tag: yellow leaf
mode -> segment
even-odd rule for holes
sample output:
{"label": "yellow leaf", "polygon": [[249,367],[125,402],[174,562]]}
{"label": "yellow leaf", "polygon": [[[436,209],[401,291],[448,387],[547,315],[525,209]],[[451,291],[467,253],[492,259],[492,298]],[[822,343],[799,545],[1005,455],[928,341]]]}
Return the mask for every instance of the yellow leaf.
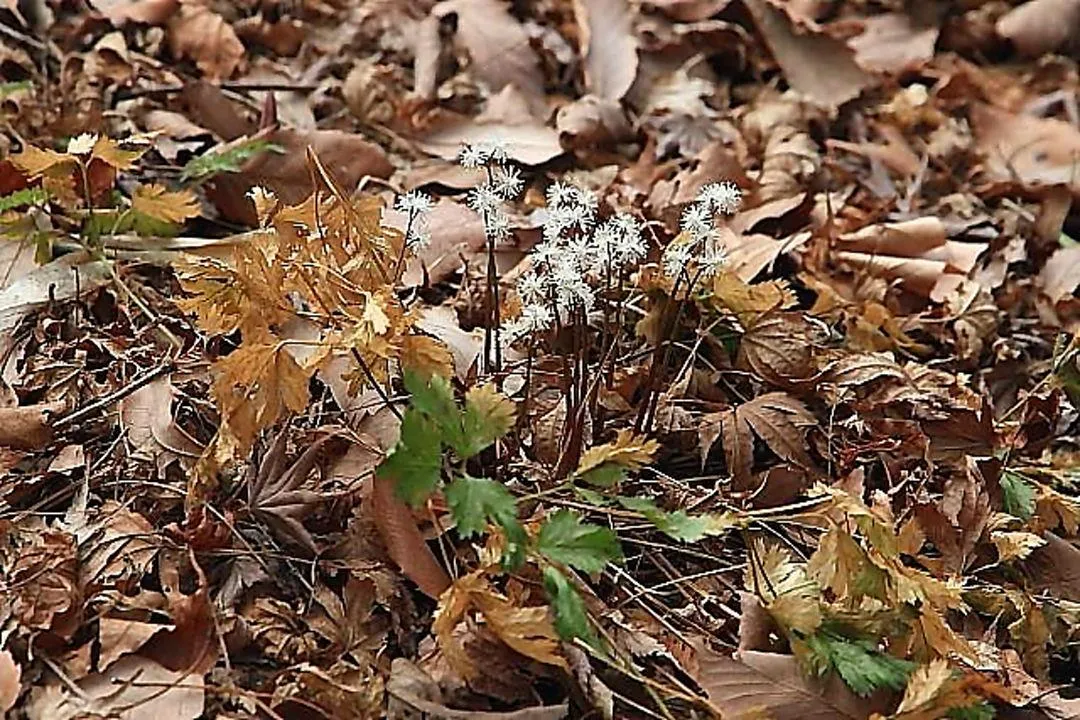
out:
{"label": "yellow leaf", "polygon": [[428,336],[416,334],[410,334],[401,339],[399,359],[403,368],[412,371],[425,378],[429,378],[433,375],[449,379],[453,374],[453,358],[450,352],[444,344],[437,340]]}
{"label": "yellow leaf", "polygon": [[897,540],[898,552],[911,556],[916,555],[921,548],[925,541],[925,533],[917,519],[913,516],[906,521],[900,529]]}
{"label": "yellow leaf", "polygon": [[445,657],[452,667],[466,678],[475,677],[478,670],[453,631],[470,610],[477,610],[484,618],[489,628],[506,644],[518,652],[539,662],[565,668],[568,664],[559,653],[559,641],[547,607],[517,607],[491,587],[480,570],[457,579],[441,596],[432,627],[432,631]]}
{"label": "yellow leaf", "polygon": [[897,710],[897,714],[908,712],[930,705],[941,692],[946,683],[950,680],[952,673],[947,661],[941,658],[936,658],[927,665],[917,668],[912,674],[909,680],[902,700]]}
{"label": "yellow leaf", "polygon": [[222,414],[222,433],[230,435],[236,446],[235,452],[242,454],[249,450],[259,432],[270,427],[279,420],[286,411],[299,412],[307,408],[309,375],[280,343],[258,344],[245,342],[236,350],[215,364],[214,395]]}
{"label": "yellow leaf", "polygon": [[493,384],[488,383],[471,389],[466,393],[466,423],[471,415],[484,425],[485,433],[495,438],[504,436],[513,426],[515,421],[516,409],[513,401],[498,391]]}
{"label": "yellow leaf", "polygon": [[972,661],[976,661],[977,656],[974,650],[966,640],[954,632],[934,609],[925,605],[921,610],[915,640],[917,654],[943,658],[947,658],[953,653]]}
{"label": "yellow leaf", "polygon": [[873,590],[884,590],[885,573],[869,561],[865,552],[852,537],[838,526],[834,526],[822,538],[817,549],[807,562],[807,572],[809,576],[834,592],[839,600],[857,600],[866,595],[878,596]]}
{"label": "yellow leaf", "polygon": [[1076,535],[1080,525],[1080,505],[1074,500],[1052,489],[1040,484],[1038,488],[1036,503],[1035,514],[1044,527],[1051,529],[1061,525],[1069,535]]}
{"label": "yellow leaf", "polygon": [[744,586],[759,597],[772,616],[781,626],[808,634],[812,633],[822,622],[820,603],[821,590],[819,585],[807,575],[807,566],[792,561],[790,553],[778,545],[767,545],[757,540],[752,547],[752,555],[744,575]]}
{"label": "yellow leaf", "polygon": [[118,170],[131,170],[135,165],[135,161],[143,154],[144,150],[123,150],[117,142],[102,135],[94,144],[91,154],[91,159],[95,158]]}
{"label": "yellow leaf", "polygon": [[23,151],[9,156],[12,163],[32,177],[42,175],[54,168],[68,164],[73,164],[78,161],[74,156],[64,153],[60,153],[47,148],[38,148],[32,145],[26,145]]}
{"label": "yellow leaf", "polygon": [[773,309],[783,309],[791,306],[794,302],[794,296],[784,283],[779,281],[768,281],[752,285],[743,281],[735,272],[723,271],[716,275],[713,284],[713,294],[715,302],[731,311],[743,322],[747,322]]}
{"label": "yellow leaf", "polygon": [[273,219],[274,215],[280,204],[276,195],[270,190],[261,186],[256,186],[251,189],[248,194],[252,201],[255,207],[256,213],[260,227],[266,227],[270,225]]}
{"label": "yellow leaf", "polygon": [[1013,531],[992,531],[991,540],[996,548],[1001,562],[1006,562],[1027,557],[1035,549],[1046,544],[1045,540],[1039,536],[1029,532]]}
{"label": "yellow leaf", "polygon": [[164,222],[179,224],[188,219],[199,216],[199,207],[194,193],[190,190],[170,191],[159,185],[138,185],[131,200],[133,209],[143,214]]}
{"label": "yellow leaf", "polygon": [[635,470],[650,462],[654,454],[659,448],[658,442],[635,434],[630,430],[625,429],[619,431],[615,441],[591,448],[582,455],[577,471],[580,475],[605,463],[611,463],[629,470]]}

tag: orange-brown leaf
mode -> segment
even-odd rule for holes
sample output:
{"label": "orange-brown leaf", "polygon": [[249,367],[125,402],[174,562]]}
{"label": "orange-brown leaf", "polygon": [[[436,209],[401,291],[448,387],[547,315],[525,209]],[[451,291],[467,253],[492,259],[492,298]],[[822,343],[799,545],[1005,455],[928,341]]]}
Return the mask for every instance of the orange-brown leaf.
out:
{"label": "orange-brown leaf", "polygon": [[132,199],[132,207],[139,212],[167,223],[183,223],[185,220],[199,216],[199,207],[195,194],[189,190],[170,191],[158,184],[139,185],[134,192]]}

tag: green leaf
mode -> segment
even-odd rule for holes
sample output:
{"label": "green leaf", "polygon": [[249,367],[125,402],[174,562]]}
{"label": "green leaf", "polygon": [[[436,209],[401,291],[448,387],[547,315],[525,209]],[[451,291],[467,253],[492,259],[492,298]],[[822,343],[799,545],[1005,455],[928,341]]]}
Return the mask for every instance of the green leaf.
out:
{"label": "green leaf", "polygon": [[589,504],[599,507],[609,506],[614,502],[613,498],[588,488],[573,486],[573,491],[580,499]]}
{"label": "green leaf", "polygon": [[17,81],[0,83],[0,98],[5,98],[15,93],[22,91],[31,90],[33,87],[33,83],[27,79],[23,81]]}
{"label": "green leaf", "polygon": [[279,145],[261,139],[259,140],[249,140],[219,152],[210,151],[189,161],[184,167],[180,177],[181,181],[198,180],[203,180],[219,174],[239,172],[246,161],[264,152],[272,152],[284,155],[285,149]]}
{"label": "green leaf", "polygon": [[626,474],[624,468],[614,463],[604,463],[599,466],[579,475],[577,478],[586,483],[599,487],[609,488],[616,485],[625,478]]}
{"label": "green leaf", "polygon": [[596,636],[590,624],[587,612],[583,601],[573,584],[561,571],[548,565],[543,571],[544,585],[552,605],[554,616],[554,626],[560,637],[567,641],[578,638],[599,651],[600,647]]}
{"label": "green leaf", "polygon": [[47,200],[48,194],[42,187],[28,187],[4,196],[0,197],[0,212],[5,212],[16,208],[43,203]]}
{"label": "green leaf", "polygon": [[984,701],[975,704],[962,707],[951,708],[946,712],[946,717],[955,720],[991,720],[995,717],[996,713],[994,706]]}
{"label": "green leaf", "polygon": [[404,376],[405,387],[411,394],[411,406],[431,419],[434,423],[442,442],[457,450],[464,444],[461,423],[461,413],[455,401],[452,389],[448,380],[437,375],[425,377],[407,370]]}
{"label": "green leaf", "polygon": [[1022,475],[1006,469],[1000,476],[1000,484],[1003,494],[1003,504],[1005,512],[1025,520],[1031,519],[1035,509],[1035,490]]}
{"label": "green leaf", "polygon": [[812,655],[807,660],[812,669],[819,675],[830,669],[836,671],[852,691],[864,697],[881,688],[901,690],[906,686],[909,677],[915,666],[912,662],[894,657],[881,652],[871,643],[859,640],[852,640],[827,633],[818,632],[804,640]]}
{"label": "green leaf", "polygon": [[650,522],[655,525],[658,529],[674,539],[684,542],[696,542],[709,535],[712,525],[708,516],[690,516],[683,510],[668,512],[662,510],[656,506],[653,500],[642,497],[619,497],[619,502],[626,509],[641,513]]}
{"label": "green leaf", "polygon": [[515,406],[511,400],[497,391],[493,385],[484,385],[471,389],[466,396],[465,409],[462,418],[462,445],[454,448],[461,458],[466,459],[475,455],[508,433],[515,423]]}
{"label": "green leaf", "polygon": [[503,485],[490,479],[463,476],[448,485],[444,492],[459,533],[464,539],[481,534],[489,521],[499,525],[505,533],[508,543],[504,563],[510,567],[517,567],[524,559],[524,551],[527,538],[524,528],[518,520],[515,499]]}
{"label": "green leaf", "polygon": [[396,480],[395,491],[401,499],[413,506],[421,504],[438,486],[442,465],[442,456],[439,435],[432,421],[412,407],[405,412],[402,422],[399,440],[393,450],[377,469],[378,477]]}
{"label": "green leaf", "polygon": [[622,553],[617,536],[613,531],[599,526],[582,523],[578,515],[566,510],[560,510],[552,516],[542,525],[537,540],[537,551],[551,560],[571,566],[588,573],[598,573],[610,562],[622,560]]}

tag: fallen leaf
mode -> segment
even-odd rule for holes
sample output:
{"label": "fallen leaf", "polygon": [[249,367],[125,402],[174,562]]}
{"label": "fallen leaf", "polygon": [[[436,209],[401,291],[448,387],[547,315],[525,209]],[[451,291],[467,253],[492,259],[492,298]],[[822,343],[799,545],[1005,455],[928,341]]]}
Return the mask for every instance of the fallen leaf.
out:
{"label": "fallen leaf", "polygon": [[0,447],[27,450],[34,450],[44,448],[52,441],[53,435],[51,416],[57,414],[63,407],[55,403],[46,403],[37,405],[14,407],[0,407]]}
{"label": "fallen leaf", "polygon": [[179,9],[180,0],[94,0],[92,5],[114,24],[119,27],[128,22],[137,22],[152,25],[161,25]]}
{"label": "fallen leaf", "polygon": [[136,454],[154,459],[160,472],[175,458],[197,458],[204,449],[176,424],[171,407],[178,394],[170,376],[163,376],[147,384],[121,400],[119,407],[120,422]]}
{"label": "fallen leaf", "polygon": [[1073,296],[1080,284],[1080,246],[1069,247],[1057,249],[1044,265],[1036,280],[1037,285],[1046,296],[1054,303]]}
{"label": "fallen leaf", "polygon": [[147,658],[129,655],[116,662],[106,671],[90,675],[78,683],[81,694],[76,694],[58,684],[43,686],[43,691],[34,695],[27,707],[28,717],[37,720],[72,720],[90,715],[115,717],[121,720],[159,720],[163,718],[186,720],[201,717],[205,699],[204,681],[200,675],[169,670]]}
{"label": "fallen leaf", "polygon": [[881,698],[861,699],[845,686],[839,676],[832,674],[824,681],[811,680],[804,677],[794,656],[755,651],[742,651],[731,657],[699,648],[697,658],[700,668],[696,679],[707,695],[709,702],[726,715],[737,717],[756,712],[764,712],[773,720],[835,720],[840,717],[864,720],[876,709],[883,711],[885,706]]}
{"label": "fallen leaf", "polygon": [[763,378],[781,385],[808,377],[812,371],[812,352],[814,348],[813,328],[801,313],[774,311],[762,315],[749,326],[740,341],[736,362],[742,368],[753,371]]}
{"label": "fallen leaf", "polygon": [[417,138],[417,145],[424,151],[448,160],[456,160],[464,144],[496,143],[504,146],[508,157],[528,165],[539,165],[563,153],[557,131],[547,126],[526,111],[527,105],[519,92],[512,86],[508,86],[490,100],[484,112],[474,118],[450,115],[433,130]]}
{"label": "fallen leaf", "polygon": [[794,22],[784,11],[764,0],[745,0],[745,4],[751,14],[758,29],[783,72],[790,86],[810,99],[830,109],[837,108],[877,83],[876,79],[856,63],[854,52],[842,42],[812,28],[796,30]]}
{"label": "fallen leaf", "polygon": [[132,197],[132,206],[134,210],[161,221],[168,223],[177,223],[182,224],[185,220],[199,216],[199,207],[195,194],[189,190],[170,191],[159,185],[138,185]]}
{"label": "fallen leaf", "polygon": [[855,61],[860,67],[873,72],[896,74],[915,70],[932,59],[939,32],[938,27],[917,27],[907,13],[884,13],[862,19],[863,32],[847,42],[855,52]]}
{"label": "fallen leaf", "polygon": [[9,651],[3,649],[0,653],[0,712],[5,713],[13,707],[17,701],[21,691],[21,666],[17,664]]}
{"label": "fallen leaf", "polygon": [[580,32],[580,41],[584,58],[585,83],[589,92],[600,98],[617,101],[625,95],[635,80],[638,64],[637,41],[633,28],[633,10],[628,0],[574,0],[573,5]]}
{"label": "fallen leaf", "polygon": [[[408,262],[402,281],[409,285],[418,285],[423,281],[425,274],[431,283],[441,282],[461,268],[463,260],[467,261],[486,246],[486,237],[481,216],[449,198],[441,198],[425,217],[432,241],[420,249]],[[386,224],[403,231],[408,223],[408,215],[388,209],[384,215]]]}
{"label": "fallen leaf", "polygon": [[1080,3],[1076,0],[1030,0],[1008,11],[998,19],[995,28],[1000,36],[1011,41],[1020,53],[1032,57],[1036,57],[1057,50],[1074,37],[1074,29],[1080,25]]}
{"label": "fallen leaf", "polygon": [[136,652],[160,631],[174,629],[171,625],[156,624],[108,617],[99,619],[99,634],[100,652],[97,666],[102,673],[122,657]]}
{"label": "fallen leaf", "polygon": [[986,104],[976,103],[971,107],[970,118],[978,149],[984,157],[984,169],[991,179],[1009,183],[1018,183],[1026,188],[1037,189],[1057,185],[1067,185],[1075,195],[1080,194],[1080,180],[1075,169],[1080,150],[1080,129],[1067,121],[1012,113]]}
{"label": "fallen leaf", "polygon": [[171,52],[177,57],[190,57],[209,80],[221,80],[230,78],[241,64],[245,56],[245,48],[231,27],[223,17],[195,0],[180,0],[179,12],[170,17],[167,27],[167,36]]}

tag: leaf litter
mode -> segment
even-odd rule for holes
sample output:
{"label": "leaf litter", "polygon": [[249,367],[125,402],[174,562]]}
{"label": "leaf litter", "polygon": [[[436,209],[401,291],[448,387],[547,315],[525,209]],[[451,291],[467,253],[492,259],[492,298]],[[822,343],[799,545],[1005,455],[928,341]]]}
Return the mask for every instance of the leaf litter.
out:
{"label": "leaf litter", "polygon": [[1057,718],[1075,716],[1080,552],[1080,314],[1075,165],[1080,142],[1074,1],[926,5],[745,0],[321,3],[101,0],[90,3],[9,3],[3,13],[0,169],[0,618],[0,710],[12,717],[485,717]]}

